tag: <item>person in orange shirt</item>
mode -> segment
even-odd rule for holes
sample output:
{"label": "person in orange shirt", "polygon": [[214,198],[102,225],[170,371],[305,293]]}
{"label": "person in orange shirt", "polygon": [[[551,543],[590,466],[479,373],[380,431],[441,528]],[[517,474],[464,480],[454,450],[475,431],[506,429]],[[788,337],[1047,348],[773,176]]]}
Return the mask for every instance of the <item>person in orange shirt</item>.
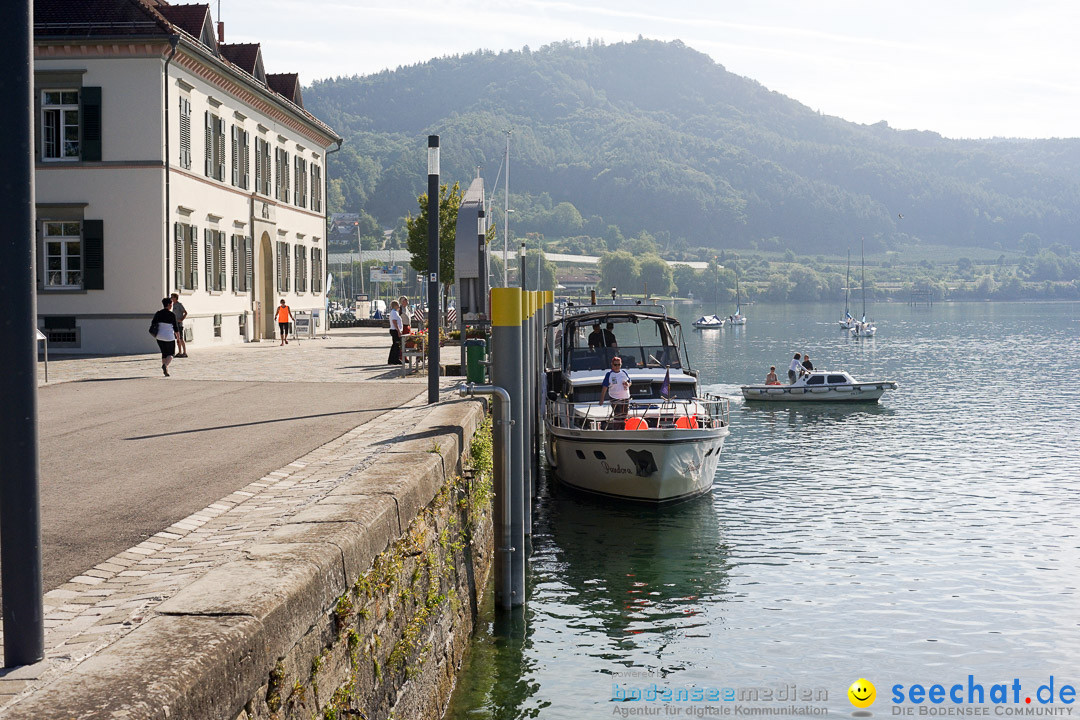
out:
{"label": "person in orange shirt", "polygon": [[280,299],[280,304],[276,312],[278,325],[281,339],[280,345],[288,344],[288,337],[290,325],[293,319],[290,307],[286,303],[284,299]]}

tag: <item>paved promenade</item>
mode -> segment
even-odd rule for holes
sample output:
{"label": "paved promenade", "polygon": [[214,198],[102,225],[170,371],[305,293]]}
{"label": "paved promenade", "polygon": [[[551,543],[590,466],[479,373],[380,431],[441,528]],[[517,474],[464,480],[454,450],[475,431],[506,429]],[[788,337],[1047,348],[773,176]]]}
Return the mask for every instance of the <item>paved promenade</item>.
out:
{"label": "paved promenade", "polygon": [[[329,339],[210,348],[189,347],[190,358],[175,360],[166,379],[156,355],[50,360],[50,383],[39,387],[42,471],[42,508],[46,581],[46,660],[34,666],[0,672],[0,718],[19,696],[43,685],[137,627],[157,605],[219,565],[237,557],[248,546],[364,468],[426,417],[426,376],[400,377],[400,370],[384,365],[390,338],[383,329],[352,329],[333,332]],[[457,382],[447,379],[445,394]]]}

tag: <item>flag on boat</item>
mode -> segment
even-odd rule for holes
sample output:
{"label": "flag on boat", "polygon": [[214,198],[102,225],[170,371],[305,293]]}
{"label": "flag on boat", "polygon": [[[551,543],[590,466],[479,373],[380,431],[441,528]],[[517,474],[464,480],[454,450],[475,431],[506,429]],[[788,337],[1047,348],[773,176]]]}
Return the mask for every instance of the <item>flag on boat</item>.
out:
{"label": "flag on boat", "polygon": [[670,367],[666,368],[665,377],[662,384],[660,389],[660,393],[662,397],[667,398],[670,394]]}

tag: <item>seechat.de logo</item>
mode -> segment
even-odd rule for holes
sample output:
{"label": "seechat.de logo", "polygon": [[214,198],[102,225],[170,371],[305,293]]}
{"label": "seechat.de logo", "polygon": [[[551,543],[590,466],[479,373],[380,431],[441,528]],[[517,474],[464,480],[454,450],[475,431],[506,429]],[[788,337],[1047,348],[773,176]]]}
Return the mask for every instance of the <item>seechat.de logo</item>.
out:
{"label": "seechat.de logo", "polygon": [[868,707],[873,704],[876,698],[876,689],[874,685],[864,678],[860,678],[851,685],[848,689],[848,697],[853,706],[860,709]]}

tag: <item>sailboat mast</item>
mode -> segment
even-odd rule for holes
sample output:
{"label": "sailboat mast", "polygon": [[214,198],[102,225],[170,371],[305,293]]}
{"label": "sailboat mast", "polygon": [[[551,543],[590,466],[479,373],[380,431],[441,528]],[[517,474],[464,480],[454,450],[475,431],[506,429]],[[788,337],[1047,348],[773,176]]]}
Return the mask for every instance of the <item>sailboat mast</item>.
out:
{"label": "sailboat mast", "polygon": [[864,323],[866,319],[865,304],[865,248],[864,237],[861,240],[861,275],[862,297],[862,319]]}
{"label": "sailboat mast", "polygon": [[850,285],[850,248],[848,249],[847,266],[847,276],[845,286],[845,319],[850,313],[849,305]]}

